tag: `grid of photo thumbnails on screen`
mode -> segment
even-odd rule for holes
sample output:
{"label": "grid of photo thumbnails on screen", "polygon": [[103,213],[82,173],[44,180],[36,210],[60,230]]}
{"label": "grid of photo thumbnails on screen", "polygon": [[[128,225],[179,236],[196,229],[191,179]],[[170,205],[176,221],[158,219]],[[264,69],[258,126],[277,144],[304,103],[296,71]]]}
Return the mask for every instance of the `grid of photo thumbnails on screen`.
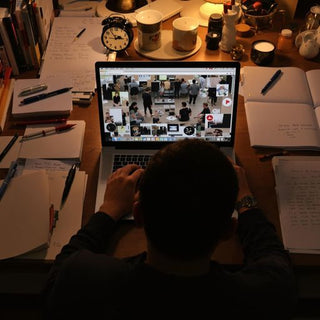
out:
{"label": "grid of photo thumbnails on screen", "polygon": [[[204,68],[200,70],[191,68],[184,70],[180,68],[160,69],[153,68],[149,69],[141,68],[100,68],[100,73],[101,93],[104,122],[105,141],[120,142],[138,141],[142,142],[173,141],[186,138],[200,138],[215,142],[228,142],[231,138],[236,68]],[[195,99],[190,100],[190,88],[194,84],[199,86],[199,91]],[[153,106],[149,109],[144,107],[144,99],[146,95],[150,96]]]}

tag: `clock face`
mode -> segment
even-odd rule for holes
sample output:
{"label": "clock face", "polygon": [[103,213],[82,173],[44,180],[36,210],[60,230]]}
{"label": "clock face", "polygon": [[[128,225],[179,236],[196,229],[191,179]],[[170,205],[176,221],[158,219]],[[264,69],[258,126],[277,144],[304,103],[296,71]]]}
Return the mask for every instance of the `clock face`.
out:
{"label": "clock face", "polygon": [[106,47],[111,50],[116,51],[120,51],[124,50],[128,47],[129,43],[130,42],[128,33],[124,30],[118,27],[111,27],[107,29],[106,30],[103,35],[103,42]]}

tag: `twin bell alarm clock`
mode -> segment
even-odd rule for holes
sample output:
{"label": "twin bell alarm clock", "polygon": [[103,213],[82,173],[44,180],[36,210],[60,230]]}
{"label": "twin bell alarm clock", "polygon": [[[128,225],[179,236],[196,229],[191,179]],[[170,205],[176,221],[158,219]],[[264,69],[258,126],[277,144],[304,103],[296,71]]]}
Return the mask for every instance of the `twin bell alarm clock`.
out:
{"label": "twin bell alarm clock", "polygon": [[108,50],[116,52],[120,52],[126,50],[130,45],[133,39],[133,32],[132,27],[133,27],[131,22],[123,16],[116,15],[112,14],[102,21],[103,28],[101,38],[102,43]]}

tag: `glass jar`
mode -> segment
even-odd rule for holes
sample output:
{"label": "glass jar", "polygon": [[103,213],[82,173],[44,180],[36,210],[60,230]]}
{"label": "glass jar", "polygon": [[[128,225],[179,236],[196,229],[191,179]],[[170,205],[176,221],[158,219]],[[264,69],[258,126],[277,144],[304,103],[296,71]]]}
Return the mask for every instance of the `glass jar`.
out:
{"label": "glass jar", "polygon": [[305,29],[308,30],[316,29],[319,27],[320,23],[320,5],[314,5],[316,6],[312,6],[306,16],[305,23]]}
{"label": "glass jar", "polygon": [[282,29],[278,39],[277,48],[278,51],[283,52],[288,52],[292,51],[293,45],[293,34],[292,30],[288,29]]}

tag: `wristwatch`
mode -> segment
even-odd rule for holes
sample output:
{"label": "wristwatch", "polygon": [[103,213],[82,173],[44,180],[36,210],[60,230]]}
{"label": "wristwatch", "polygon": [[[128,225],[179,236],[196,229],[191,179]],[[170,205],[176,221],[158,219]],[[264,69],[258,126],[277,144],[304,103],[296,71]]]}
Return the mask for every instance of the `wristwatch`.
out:
{"label": "wristwatch", "polygon": [[257,201],[255,197],[251,195],[247,195],[249,196],[245,196],[236,203],[236,210],[238,211],[243,208],[248,208],[246,209],[255,208],[257,205]]}

